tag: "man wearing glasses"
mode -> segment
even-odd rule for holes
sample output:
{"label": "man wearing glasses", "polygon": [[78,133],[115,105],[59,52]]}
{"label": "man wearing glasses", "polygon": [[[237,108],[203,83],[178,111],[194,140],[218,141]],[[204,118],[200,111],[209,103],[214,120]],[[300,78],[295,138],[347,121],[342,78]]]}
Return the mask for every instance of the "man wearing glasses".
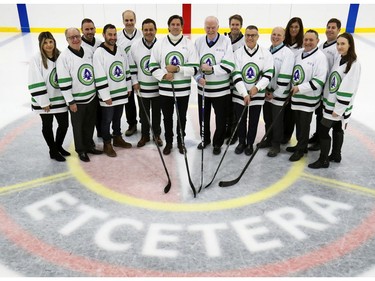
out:
{"label": "man wearing glasses", "polygon": [[81,161],[88,162],[91,160],[86,153],[96,154],[100,154],[103,152],[95,149],[95,144],[92,143],[92,139],[95,125],[96,115],[96,104],[95,100],[96,92],[94,81],[94,76],[92,62],[93,54],[91,50],[81,46],[82,41],[80,31],[76,28],[69,28],[65,30],[65,36],[69,46],[62,52],[57,61],[56,67],[59,86],[66,102],[69,106],[71,117],[75,147]]}
{"label": "man wearing glasses", "polygon": [[[273,58],[269,50],[258,45],[257,43],[259,36],[257,26],[251,25],[246,28],[245,35],[245,46],[239,49],[234,53],[236,65],[236,69],[233,76],[233,80],[235,85],[239,79],[243,80],[250,99],[247,109],[239,124],[238,131],[239,143],[235,150],[236,155],[244,153],[249,156],[253,153],[253,145],[257,132],[258,123],[261,110],[265,100],[265,90],[273,77],[274,69],[274,65]],[[235,104],[235,110],[237,118],[239,119],[244,108],[244,98],[243,94],[239,93],[236,88],[233,92],[233,101]],[[249,121],[247,125],[247,118]]]}

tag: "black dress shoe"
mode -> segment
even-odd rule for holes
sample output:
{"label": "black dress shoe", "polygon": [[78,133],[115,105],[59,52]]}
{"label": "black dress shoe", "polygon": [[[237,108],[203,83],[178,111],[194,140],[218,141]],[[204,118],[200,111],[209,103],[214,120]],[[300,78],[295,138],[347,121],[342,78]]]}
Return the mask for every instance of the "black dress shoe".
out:
{"label": "black dress shoe", "polygon": [[221,147],[218,146],[214,146],[213,150],[213,154],[215,155],[219,155],[221,152]]}
{"label": "black dress shoe", "polygon": [[294,152],[289,159],[289,161],[293,162],[298,161],[303,157],[304,153],[301,151],[298,150]]}
{"label": "black dress shoe", "polygon": [[136,124],[134,125],[129,126],[128,130],[127,131],[126,129],[125,136],[129,136],[133,135],[136,131],[137,133],[137,126]]}
{"label": "black dress shoe", "polygon": [[316,162],[309,164],[308,167],[313,169],[328,168],[329,166],[329,161],[327,160],[324,161],[319,158]]}
{"label": "black dress shoe", "polygon": [[341,162],[341,153],[340,155],[336,155],[332,153],[333,154],[329,155],[329,161],[339,163]]}
{"label": "black dress shoe", "polygon": [[[297,151],[297,145],[292,147],[288,147],[287,146],[286,151],[290,152],[294,152],[293,153]],[[304,153],[308,153],[308,149],[306,147],[304,150]]]}
{"label": "black dress shoe", "polygon": [[246,150],[244,150],[246,155],[249,156],[253,153],[254,149],[253,151],[253,145],[247,145],[245,149]]}
{"label": "black dress shoe", "polygon": [[275,157],[279,154],[277,153],[280,153],[280,148],[277,148],[273,147],[268,151],[267,156],[270,157]]}
{"label": "black dress shoe", "polygon": [[79,153],[78,156],[79,154],[79,159],[84,162],[90,162],[90,158],[88,157],[87,153]]}
{"label": "black dress shoe", "polygon": [[91,149],[86,152],[92,154],[96,155],[99,155],[103,153],[103,151],[98,150],[94,148]]}
{"label": "black dress shoe", "polygon": [[197,149],[201,150],[202,149],[206,148],[206,146],[207,146],[212,142],[210,141],[206,141],[208,142],[204,142],[204,146],[202,142],[198,144]]}
{"label": "black dress shoe", "polygon": [[180,154],[184,154],[184,151],[186,151],[186,148],[180,143],[178,143],[178,149]]}
{"label": "black dress shoe", "polygon": [[236,148],[235,151],[236,154],[242,154],[245,148],[245,144],[241,143],[239,143]]}
{"label": "black dress shoe", "polygon": [[272,147],[272,143],[270,141],[266,140],[257,144],[257,147],[261,148],[265,148]]}
{"label": "black dress shoe", "polygon": [[296,152],[297,146],[293,146],[291,147],[287,147],[286,150],[288,152],[293,152],[294,154],[295,150]]}
{"label": "black dress shoe", "polygon": [[59,162],[63,162],[67,160],[57,151],[51,152],[50,150],[50,158],[55,160]]}
{"label": "black dress shoe", "polygon": [[63,148],[61,146],[58,150],[61,155],[64,156],[70,156],[71,154]]}
{"label": "black dress shoe", "polygon": [[163,150],[163,154],[165,155],[169,155],[171,152],[172,147],[172,143],[166,143],[165,148]]}

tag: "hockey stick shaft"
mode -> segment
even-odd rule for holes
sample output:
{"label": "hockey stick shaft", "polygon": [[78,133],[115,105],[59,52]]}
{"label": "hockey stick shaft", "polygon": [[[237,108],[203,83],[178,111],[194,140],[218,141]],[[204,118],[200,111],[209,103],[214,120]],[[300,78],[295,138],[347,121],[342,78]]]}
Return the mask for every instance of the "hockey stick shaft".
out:
{"label": "hockey stick shaft", "polygon": [[186,147],[185,147],[183,131],[180,117],[176,95],[174,85],[172,80],[171,83],[171,84],[174,101],[175,108],[180,131],[181,144],[183,148],[184,154],[185,163],[188,176],[189,183],[191,188],[193,192],[194,198],[196,197],[196,189],[191,179],[189,166],[187,157],[186,152]]}
{"label": "hockey stick shaft", "polygon": [[158,152],[168,179],[168,182],[164,189],[164,193],[168,193],[171,187],[171,182],[169,173],[167,168],[163,157],[158,144],[156,142],[156,138],[150,118],[143,102],[143,98],[141,93],[139,90],[138,93],[140,97],[141,105],[147,119],[147,120],[152,132],[154,142],[155,142]]}
{"label": "hockey stick shaft", "polygon": [[203,85],[202,94],[202,99],[201,118],[201,143],[202,147],[201,152],[201,184],[198,190],[198,194],[201,190],[203,185],[203,181],[204,163],[204,145],[205,147],[204,138],[204,133],[205,133],[204,129],[204,125],[205,117],[204,119],[205,109],[205,88]]}
{"label": "hockey stick shaft", "polygon": [[231,142],[235,135],[238,128],[239,124],[243,117],[245,112],[246,112],[247,108],[245,105],[244,108],[238,121],[236,124],[236,125],[229,140],[223,155],[216,170],[212,179],[205,187],[206,188],[210,186],[214,180],[216,176],[223,161],[229,147]]}
{"label": "hockey stick shaft", "polygon": [[[261,146],[257,146],[255,150],[246,164],[241,173],[236,179],[229,181],[220,181],[219,184],[220,187],[226,187],[231,186],[239,182],[239,181],[247,169],[250,164],[257,153],[260,147]],[[275,122],[279,117],[291,98],[292,95],[289,95],[282,107],[273,121],[263,137],[260,142],[261,143],[264,141],[271,131]]]}

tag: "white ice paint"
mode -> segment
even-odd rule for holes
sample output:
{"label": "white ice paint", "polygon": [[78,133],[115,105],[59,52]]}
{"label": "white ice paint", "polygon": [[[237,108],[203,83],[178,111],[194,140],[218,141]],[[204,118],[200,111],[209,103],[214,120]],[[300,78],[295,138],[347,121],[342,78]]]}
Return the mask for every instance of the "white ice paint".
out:
{"label": "white ice paint", "polygon": [[[144,222],[133,218],[114,218],[110,213],[82,203],[77,198],[66,192],[60,192],[29,205],[24,208],[31,218],[37,221],[43,220],[46,216],[51,217],[52,215],[59,216],[58,210],[67,210],[77,213],[66,225],[62,226],[58,232],[66,236],[73,237],[78,234],[80,229],[85,229],[87,234],[88,223],[95,243],[101,250],[121,252],[128,251],[134,245],[127,233],[135,231],[137,239],[143,236],[143,242],[140,251],[143,256],[161,258],[175,258],[182,255],[179,249],[184,237],[194,232],[198,233],[203,245],[207,258],[218,258],[226,255],[223,245],[231,241],[235,243],[242,243],[249,252],[271,251],[286,246],[281,239],[286,233],[299,241],[308,239],[310,234],[327,231],[331,225],[339,223],[341,214],[354,208],[351,205],[310,195],[303,195],[299,199],[309,210],[304,211],[295,207],[286,206],[266,212],[264,216],[247,217],[233,221],[208,224],[194,224],[190,225],[178,224],[152,223],[148,225]],[[224,232],[222,237],[233,236],[225,241],[220,241],[218,231]],[[316,217],[324,219],[324,222],[317,221]],[[116,240],[112,237],[117,233]],[[118,239],[120,233],[123,239]],[[311,210],[318,215],[314,215]]]}
{"label": "white ice paint", "polygon": [[[129,228],[134,229],[138,231],[142,230],[144,226],[143,223],[137,220],[126,218],[116,218],[112,219],[101,226],[97,232],[94,239],[97,245],[101,248],[108,251],[124,251],[128,250],[131,246],[131,242],[116,242],[111,239],[111,234],[119,229],[125,229]],[[126,240],[125,234],[123,239]]]}
{"label": "white ice paint", "polygon": [[68,206],[73,206],[79,203],[79,199],[76,198],[67,192],[63,191],[64,192],[57,193],[51,196],[39,201],[25,207],[24,210],[26,212],[35,220],[43,220],[45,217],[47,212],[47,208],[53,212],[57,212],[70,207]]}

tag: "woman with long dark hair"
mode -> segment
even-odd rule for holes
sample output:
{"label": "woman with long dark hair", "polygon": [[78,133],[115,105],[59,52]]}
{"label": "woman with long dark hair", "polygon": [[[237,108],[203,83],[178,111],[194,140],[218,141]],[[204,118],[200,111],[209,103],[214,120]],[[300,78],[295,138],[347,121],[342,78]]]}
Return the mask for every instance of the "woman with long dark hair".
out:
{"label": "woman with long dark hair", "polygon": [[[29,77],[28,86],[31,97],[32,109],[39,114],[42,120],[42,134],[49,148],[50,158],[60,162],[65,161],[64,155],[69,157],[70,153],[63,149],[62,145],[66,135],[69,126],[68,119],[68,109],[64,99],[61,93],[57,81],[56,68],[56,61],[60,53],[56,46],[56,40],[50,32],[46,31],[40,33],[38,37],[39,45],[39,51],[31,60],[29,68]],[[53,128],[53,118],[56,118],[58,125],[56,132],[56,138],[54,137]]]}
{"label": "woman with long dark hair", "polygon": [[[321,150],[319,159],[313,163],[308,165],[309,168],[317,169],[322,168],[329,168],[329,161],[341,162],[341,150],[344,139],[344,130],[346,127],[353,108],[354,99],[358,88],[361,72],[361,66],[357,58],[353,36],[346,32],[338,36],[337,43],[337,49],[339,53],[332,68],[324,90],[323,109],[323,117],[319,126],[319,131]],[[329,155],[331,147],[331,139],[329,132],[331,128],[333,129],[332,136],[332,153]]]}
{"label": "woman with long dark hair", "polygon": [[[302,19],[298,17],[294,17],[289,20],[285,29],[285,35],[284,44],[296,55],[303,46],[304,29]],[[294,131],[295,123],[294,115],[291,109],[291,102],[286,107],[284,113],[284,134],[282,142],[284,144],[288,143]]]}
{"label": "woman with long dark hair", "polygon": [[289,20],[289,21],[285,29],[286,33],[285,35],[284,44],[287,46],[295,53],[300,49],[303,47],[304,28],[303,25],[302,19],[298,17],[294,17]]}

